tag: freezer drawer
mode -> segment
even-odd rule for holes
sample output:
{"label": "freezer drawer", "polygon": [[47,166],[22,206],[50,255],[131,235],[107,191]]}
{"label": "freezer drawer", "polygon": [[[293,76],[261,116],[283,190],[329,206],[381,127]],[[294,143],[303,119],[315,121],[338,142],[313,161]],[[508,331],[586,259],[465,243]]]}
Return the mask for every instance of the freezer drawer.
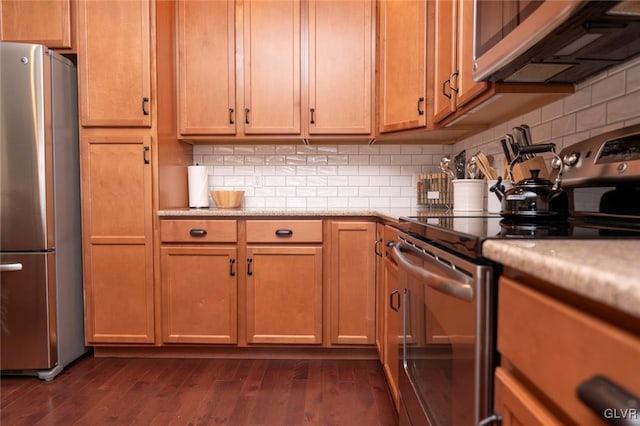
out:
{"label": "freezer drawer", "polygon": [[55,285],[55,253],[0,253],[1,332],[0,347],[1,353],[0,364],[1,370],[24,370],[49,369],[57,364],[56,338]]}

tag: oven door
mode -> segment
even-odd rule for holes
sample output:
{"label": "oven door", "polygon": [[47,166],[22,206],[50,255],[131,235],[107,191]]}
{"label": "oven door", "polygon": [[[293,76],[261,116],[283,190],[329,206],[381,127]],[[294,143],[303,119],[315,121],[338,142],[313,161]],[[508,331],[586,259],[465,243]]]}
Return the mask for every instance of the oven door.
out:
{"label": "oven door", "polygon": [[404,289],[402,360],[400,368],[399,386],[401,403],[400,424],[423,425],[473,425],[489,414],[492,394],[491,380],[493,368],[493,326],[492,267],[474,264],[405,235],[392,250],[400,269],[400,287]]}

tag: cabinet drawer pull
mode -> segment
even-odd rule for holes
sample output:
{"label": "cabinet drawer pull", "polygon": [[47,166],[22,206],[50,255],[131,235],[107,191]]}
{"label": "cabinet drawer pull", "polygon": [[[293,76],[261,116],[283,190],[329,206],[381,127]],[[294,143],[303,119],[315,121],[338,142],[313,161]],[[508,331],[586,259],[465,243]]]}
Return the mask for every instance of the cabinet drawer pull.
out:
{"label": "cabinet drawer pull", "polygon": [[190,233],[191,236],[196,237],[203,237],[207,235],[207,231],[204,229],[191,229],[189,233]]}
{"label": "cabinet drawer pull", "polygon": [[234,119],[234,108],[229,108],[229,124],[231,125],[235,124]]}
{"label": "cabinet drawer pull", "polygon": [[381,253],[378,249],[379,242],[380,243],[384,240],[380,239],[377,239],[374,244],[374,252],[376,256],[382,257],[383,256],[382,251]]}
{"label": "cabinet drawer pull", "polygon": [[447,93],[446,87],[449,86],[450,89],[451,87],[450,85],[451,81],[449,78],[442,83],[442,94],[446,97],[450,99],[451,99],[451,92]]}
{"label": "cabinet drawer pull", "polygon": [[252,258],[247,258],[247,275],[251,276],[253,273],[251,268],[252,262]]}
{"label": "cabinet drawer pull", "polygon": [[417,104],[417,110],[419,115],[424,115],[425,113],[424,109],[421,108],[421,105],[424,103],[425,99],[424,97],[419,97]]}
{"label": "cabinet drawer pull", "polygon": [[148,159],[147,154],[149,152],[150,148],[148,147],[143,147],[143,163],[146,164],[150,164],[150,160]]}
{"label": "cabinet drawer pull", "polygon": [[279,237],[289,236],[293,235],[293,231],[290,229],[279,229],[275,231],[275,235]]}
{"label": "cabinet drawer pull", "polygon": [[[399,312],[400,308],[400,296],[399,291],[398,289],[394,289],[390,294],[389,302],[390,304],[390,308],[396,312]],[[394,304],[394,296],[397,296],[397,303]]]}
{"label": "cabinet drawer pull", "polygon": [[235,259],[231,258],[229,261],[230,269],[229,274],[230,276],[234,276],[236,275],[234,269],[234,265],[236,261]]}
{"label": "cabinet drawer pull", "polygon": [[148,102],[149,102],[149,98],[147,97],[143,97],[142,102],[142,111],[144,116],[149,115],[149,112],[146,107]]}
{"label": "cabinet drawer pull", "polygon": [[310,108],[310,124],[315,124],[315,108]]}
{"label": "cabinet drawer pull", "polygon": [[245,108],[245,124],[250,124],[249,116],[250,110],[249,108]]}
{"label": "cabinet drawer pull", "polygon": [[[586,406],[602,420],[610,424],[635,425],[639,423],[638,420],[640,401],[640,397],[631,393],[617,383],[602,375],[596,375],[579,384],[577,390],[577,396]],[[612,423],[614,418],[619,421]]]}

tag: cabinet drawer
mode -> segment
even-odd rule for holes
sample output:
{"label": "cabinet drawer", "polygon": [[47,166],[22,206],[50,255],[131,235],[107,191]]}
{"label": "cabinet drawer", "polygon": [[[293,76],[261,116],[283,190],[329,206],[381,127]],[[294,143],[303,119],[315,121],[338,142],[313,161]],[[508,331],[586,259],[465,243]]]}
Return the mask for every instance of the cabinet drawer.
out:
{"label": "cabinet drawer", "polygon": [[502,277],[500,281],[498,312],[498,349],[503,357],[503,365],[511,365],[524,376],[551,401],[577,424],[599,424],[599,419],[577,398],[576,391],[579,384],[597,374],[605,376],[636,395],[640,395],[640,383],[638,379],[637,363],[640,358],[640,337],[611,325],[599,319],[507,278]]}
{"label": "cabinet drawer", "polygon": [[236,220],[162,220],[160,227],[160,238],[163,243],[172,242],[178,242],[207,243],[211,242],[224,243],[232,243],[237,241],[237,231]]}
{"label": "cabinet drawer", "polygon": [[246,227],[247,242],[252,243],[258,242],[261,243],[322,243],[322,220],[247,220]]}

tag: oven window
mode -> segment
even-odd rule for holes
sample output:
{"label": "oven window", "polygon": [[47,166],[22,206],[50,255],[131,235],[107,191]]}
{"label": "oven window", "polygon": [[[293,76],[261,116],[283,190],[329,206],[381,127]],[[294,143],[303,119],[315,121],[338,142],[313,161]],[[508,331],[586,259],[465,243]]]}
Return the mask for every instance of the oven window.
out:
{"label": "oven window", "polygon": [[458,425],[473,424],[475,420],[475,403],[474,394],[476,387],[475,366],[476,362],[475,347],[475,338],[476,316],[475,301],[462,300],[434,289],[417,278],[409,276],[408,281],[407,319],[405,341],[405,369],[420,402],[431,423],[439,425]]}
{"label": "oven window", "polygon": [[475,29],[476,33],[475,54],[476,58],[483,54],[501,40],[512,31],[542,4],[544,0],[512,0],[508,1],[494,0],[476,0],[476,12],[477,16]]}

